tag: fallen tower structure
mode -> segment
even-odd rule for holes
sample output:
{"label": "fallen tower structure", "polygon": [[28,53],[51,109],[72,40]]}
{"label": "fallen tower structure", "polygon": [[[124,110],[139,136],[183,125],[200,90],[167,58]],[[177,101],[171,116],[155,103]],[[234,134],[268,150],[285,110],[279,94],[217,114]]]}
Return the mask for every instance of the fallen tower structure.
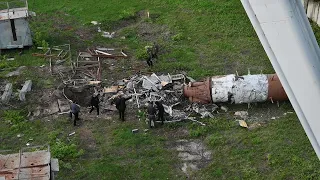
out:
{"label": "fallen tower structure", "polygon": [[278,101],[289,100],[283,88],[277,75],[275,74],[270,74],[248,75],[240,76],[233,74],[229,75],[219,76],[215,76],[208,78],[202,82],[191,82],[187,85],[184,86],[183,91],[185,97],[188,97],[190,101],[204,104],[211,103],[219,103],[226,102],[238,104],[245,103],[264,102],[268,100],[272,101]]}

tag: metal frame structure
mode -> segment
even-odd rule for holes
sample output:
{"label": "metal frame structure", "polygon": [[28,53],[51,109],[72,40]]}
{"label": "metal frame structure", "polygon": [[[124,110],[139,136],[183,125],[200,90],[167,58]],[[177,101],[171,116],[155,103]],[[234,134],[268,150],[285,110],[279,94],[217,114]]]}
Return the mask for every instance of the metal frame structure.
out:
{"label": "metal frame structure", "polygon": [[241,0],[245,10],[264,48],[282,84],[313,147],[319,159],[320,157],[320,124],[318,110],[319,112],[320,92],[320,50],[305,12],[301,0]]}

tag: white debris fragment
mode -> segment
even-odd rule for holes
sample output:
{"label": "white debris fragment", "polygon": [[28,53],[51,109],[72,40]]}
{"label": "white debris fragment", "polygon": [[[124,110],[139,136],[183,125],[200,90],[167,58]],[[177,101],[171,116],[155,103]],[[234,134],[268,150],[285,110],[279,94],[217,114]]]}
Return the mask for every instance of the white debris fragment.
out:
{"label": "white debris fragment", "polygon": [[17,137],[20,138],[23,136],[20,134],[18,134]]}
{"label": "white debris fragment", "polygon": [[12,85],[13,84],[9,83],[7,84],[6,84],[4,92],[1,97],[1,101],[5,103],[8,103],[11,97],[12,93]]}
{"label": "white debris fragment", "polygon": [[25,68],[27,66],[19,66],[21,67],[17,68],[18,69],[14,71],[7,74],[6,77],[19,76],[21,74],[21,70]]}
{"label": "white debris fragment", "polygon": [[30,143],[26,143],[26,146],[30,146],[31,144]]}
{"label": "white debris fragment", "polygon": [[236,111],[234,115],[237,116],[238,116],[243,119],[247,119],[248,117],[248,112],[246,111]]}
{"label": "white debris fragment", "polygon": [[221,106],[220,109],[226,112],[228,111],[228,108],[225,106]]}
{"label": "white debris fragment", "polygon": [[247,123],[243,120],[238,120],[240,126],[243,127],[248,128],[248,127]]}
{"label": "white debris fragment", "polygon": [[136,134],[134,133],[138,133],[139,130],[137,129],[133,129],[132,132],[132,133]]}
{"label": "white debris fragment", "polygon": [[68,135],[71,136],[75,135],[75,132],[73,132]]}
{"label": "white debris fragment", "polygon": [[272,117],[271,120],[275,120],[276,118],[277,117]]}
{"label": "white debris fragment", "polygon": [[24,101],[26,100],[25,98],[25,94],[30,91],[31,91],[32,83],[32,81],[30,80],[26,81],[25,82],[25,83],[23,87],[22,88],[19,93],[19,97],[20,101]]}
{"label": "white debris fragment", "polygon": [[98,21],[91,21],[91,24],[96,25],[98,24]]}
{"label": "white debris fragment", "polygon": [[102,33],[102,37],[109,38],[114,38],[115,34],[115,32],[110,33],[110,32],[103,31]]}

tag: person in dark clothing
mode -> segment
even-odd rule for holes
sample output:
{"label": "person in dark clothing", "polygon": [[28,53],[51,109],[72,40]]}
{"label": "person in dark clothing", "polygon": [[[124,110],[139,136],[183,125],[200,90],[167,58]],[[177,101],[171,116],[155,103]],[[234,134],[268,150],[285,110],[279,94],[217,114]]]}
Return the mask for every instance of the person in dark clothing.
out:
{"label": "person in dark clothing", "polygon": [[93,95],[91,99],[91,108],[90,113],[94,110],[94,106],[97,110],[97,115],[99,115],[99,99],[98,95]]}
{"label": "person in dark clothing", "polygon": [[76,121],[80,119],[79,118],[80,106],[75,102],[74,101],[71,105],[70,119],[71,118],[72,120],[72,113],[74,116],[74,126],[76,126]]}
{"label": "person in dark clothing", "polygon": [[152,51],[152,58],[158,59],[158,54],[159,48],[158,44],[154,43],[153,42]]}
{"label": "person in dark clothing", "polygon": [[153,63],[151,55],[148,55],[147,62],[147,63],[149,67],[153,67]]}
{"label": "person in dark clothing", "polygon": [[152,128],[152,125],[154,128],[155,118],[156,110],[152,102],[151,101],[148,105],[147,110],[149,122],[149,128]]}
{"label": "person in dark clothing", "polygon": [[117,98],[115,102],[117,110],[119,111],[119,118],[123,121],[125,121],[124,117],[126,106],[126,101],[132,98],[132,96],[125,98],[121,96],[122,97]]}
{"label": "person in dark clothing", "polygon": [[154,103],[157,105],[158,113],[158,121],[161,121],[162,124],[164,124],[164,108],[161,102],[157,101]]}

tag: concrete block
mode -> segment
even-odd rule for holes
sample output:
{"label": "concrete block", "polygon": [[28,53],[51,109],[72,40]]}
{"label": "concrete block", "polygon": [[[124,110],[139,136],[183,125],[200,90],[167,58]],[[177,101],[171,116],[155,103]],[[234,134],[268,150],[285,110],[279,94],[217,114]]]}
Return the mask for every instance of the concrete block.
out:
{"label": "concrete block", "polygon": [[6,84],[4,93],[3,94],[1,97],[1,101],[5,103],[8,103],[11,97],[12,93],[12,85],[13,84],[10,83]]}
{"label": "concrete block", "polygon": [[25,82],[25,83],[21,90],[20,89],[19,97],[20,101],[24,101],[26,100],[25,98],[25,94],[30,91],[31,91],[32,83],[32,81],[30,80],[26,81]]}

